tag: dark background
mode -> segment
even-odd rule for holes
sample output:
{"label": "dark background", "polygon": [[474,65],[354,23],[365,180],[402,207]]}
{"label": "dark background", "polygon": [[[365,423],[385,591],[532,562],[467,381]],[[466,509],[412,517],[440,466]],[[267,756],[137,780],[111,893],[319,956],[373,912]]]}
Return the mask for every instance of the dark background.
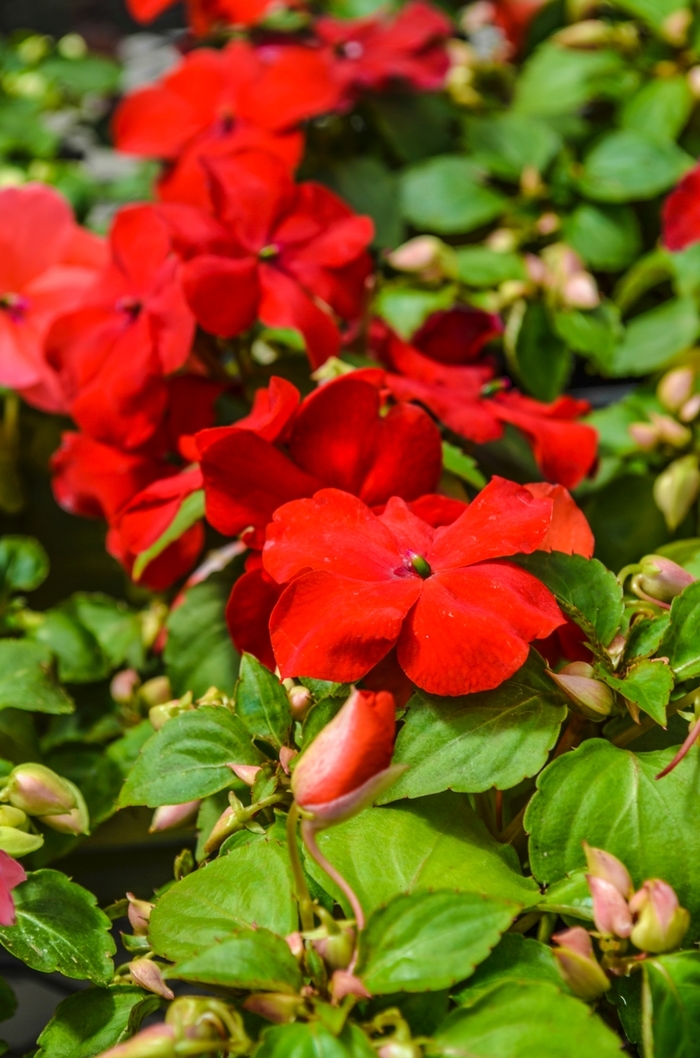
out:
{"label": "dark background", "polygon": [[182,27],[185,20],[179,4],[174,6],[158,19],[146,27],[141,26],[129,17],[124,0],[0,0],[0,34],[8,34],[20,29],[30,29],[36,32],[59,37],[69,32],[77,32],[83,35],[91,48],[108,53],[112,51],[122,35],[146,29],[156,32]]}

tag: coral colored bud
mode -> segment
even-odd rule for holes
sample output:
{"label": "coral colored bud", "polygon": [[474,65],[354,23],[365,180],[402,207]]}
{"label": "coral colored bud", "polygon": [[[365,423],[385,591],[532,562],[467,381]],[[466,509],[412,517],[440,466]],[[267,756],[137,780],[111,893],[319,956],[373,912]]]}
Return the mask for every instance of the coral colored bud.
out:
{"label": "coral colored bud", "polygon": [[600,305],[600,297],[596,282],[593,276],[586,272],[581,271],[568,278],[564,283],[562,288],[561,297],[563,304],[571,308],[592,309]]}
{"label": "coral colored bud", "polygon": [[73,786],[50,769],[38,763],[21,764],[12,771],[2,792],[2,799],[30,815],[39,816],[69,812],[76,807],[77,802]]}
{"label": "coral colored bud", "polygon": [[75,785],[68,780],[63,780],[71,789],[75,798],[75,807],[66,813],[49,814],[41,817],[41,822],[45,825],[59,833],[77,835],[89,833],[89,815],[87,807],[81,792]]}
{"label": "coral colored bud", "polygon": [[250,765],[229,763],[228,766],[235,775],[239,779],[247,785],[251,787],[253,786],[260,771],[261,767],[257,765]]}
{"label": "coral colored bud", "polygon": [[683,448],[691,441],[692,435],[689,429],[674,419],[669,416],[651,412],[649,417],[656,431],[659,440],[674,447]]}
{"label": "coral colored bud", "polygon": [[620,938],[626,938],[630,936],[633,924],[632,915],[626,901],[614,884],[604,879],[587,874],[586,878],[593,900],[593,915],[596,929],[605,936],[616,936]]}
{"label": "coral colored bud", "polygon": [[133,669],[126,669],[115,674],[110,683],[110,692],[112,697],[115,702],[125,704],[131,701],[136,690],[140,683],[140,675]]}
{"label": "coral colored bud", "polygon": [[176,1058],[175,1041],[175,1031],[171,1025],[159,1024],[148,1027],[141,1031],[127,1041],[101,1053],[97,1058]]}
{"label": "coral colored bud", "polygon": [[644,451],[650,451],[659,443],[659,436],[656,428],[652,423],[646,422],[636,422],[628,425],[628,433],[637,446]]}
{"label": "coral colored bud", "polygon": [[690,924],[690,917],[688,911],[680,906],[674,889],[663,881],[658,879],[645,881],[642,887],[630,900],[630,908],[637,918],[631,933],[632,943],[640,950],[656,954],[673,950],[681,944]]}
{"label": "coral colored bud", "polygon": [[611,982],[596,959],[590,936],[583,927],[574,927],[553,936],[553,941],[559,946],[553,951],[559,968],[565,982],[574,994],[586,1001],[595,1001],[610,988]]}
{"label": "coral colored bud", "polygon": [[139,692],[140,696],[149,707],[157,706],[169,702],[172,698],[172,691],[170,682],[167,676],[159,676],[149,680],[142,685]]}
{"label": "coral colored bud", "polygon": [[601,879],[613,885],[624,899],[629,899],[633,892],[633,883],[628,871],[622,862],[613,855],[604,850],[593,847],[584,841],[583,845],[589,875],[596,878]]}
{"label": "coral colored bud", "polygon": [[566,666],[558,673],[550,672],[550,676],[576,707],[587,717],[594,720],[601,720],[610,714],[614,701],[613,691],[605,684],[593,677],[593,667],[584,662],[575,662]]}
{"label": "coral colored bud", "polygon": [[304,943],[301,934],[297,931],[291,933],[284,938],[295,958],[300,959],[304,953]]}
{"label": "coral colored bud", "polygon": [[192,822],[196,818],[201,802],[197,800],[177,805],[164,805],[157,808],[154,813],[148,833],[155,833],[177,828]]}
{"label": "coral colored bud", "polygon": [[349,818],[366,807],[399,775],[390,767],[395,731],[395,702],[392,694],[383,691],[375,692],[354,690],[332,721],[324,728],[303,753],[292,775],[292,790],[299,806],[312,815],[316,825],[324,826]]}
{"label": "coral colored bud", "polygon": [[700,411],[700,393],[696,393],[682,406],[678,414],[682,422],[689,423],[696,419]]}
{"label": "coral colored bud", "polygon": [[155,905],[147,901],[141,900],[137,898],[131,893],[127,892],[126,896],[129,903],[127,913],[128,919],[135,935],[142,936],[146,935],[151,912]]}
{"label": "coral colored bud", "polygon": [[290,775],[290,762],[299,755],[297,750],[288,747],[284,746],[280,748],[279,754],[279,758],[282,768],[286,775]]}
{"label": "coral colored bud", "polygon": [[654,484],[653,492],[656,503],[663,514],[668,527],[672,532],[678,527],[690,510],[700,491],[700,472],[696,455],[687,455],[674,461],[658,476]]}
{"label": "coral colored bud", "polygon": [[696,578],[682,567],[673,561],[663,556],[652,554],[643,557],[640,561],[641,570],[632,578],[631,587],[633,592],[643,598],[669,603],[690,585],[695,582]]}
{"label": "coral colored bud", "polygon": [[312,696],[310,691],[305,687],[299,685],[291,688],[288,693],[290,705],[290,710],[294,719],[298,721],[302,721],[308,712],[312,702]]}
{"label": "coral colored bud", "polygon": [[355,946],[355,931],[351,929],[342,929],[335,933],[331,933],[326,937],[313,941],[313,945],[330,970],[346,969],[351,961]]}
{"label": "coral colored bud", "polygon": [[294,1021],[304,1002],[299,996],[279,993],[261,993],[248,996],[243,1003],[243,1008],[250,1012],[258,1015],[275,1024],[282,1024]]}
{"label": "coral colored bud", "polygon": [[129,965],[129,972],[132,979],[135,983],[145,989],[166,999],[171,1000],[175,998],[173,992],[165,983],[160,967],[149,958],[140,958],[132,961]]}
{"label": "coral colored bud", "polygon": [[398,271],[419,275],[421,279],[428,281],[456,276],[457,262],[454,250],[437,237],[430,235],[421,235],[410,240],[387,255],[387,259],[391,266]]}
{"label": "coral colored bud", "polygon": [[334,1002],[338,1003],[349,994],[358,998],[371,998],[371,994],[367,989],[360,979],[343,969],[339,969],[334,972],[329,983],[329,990]]}
{"label": "coral colored bud", "polygon": [[691,367],[680,367],[667,372],[660,381],[657,388],[657,396],[661,404],[668,410],[676,413],[692,394],[696,375]]}

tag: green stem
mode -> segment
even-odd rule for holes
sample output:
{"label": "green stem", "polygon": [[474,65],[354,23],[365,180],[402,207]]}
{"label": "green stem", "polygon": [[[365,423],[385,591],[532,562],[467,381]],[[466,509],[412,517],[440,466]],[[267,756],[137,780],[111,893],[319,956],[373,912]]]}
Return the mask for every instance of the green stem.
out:
{"label": "green stem", "polygon": [[297,827],[300,816],[297,804],[293,803],[290,808],[287,819],[287,836],[288,852],[294,880],[295,895],[299,906],[302,929],[305,933],[314,929],[313,905],[306,882],[299,850],[297,835]]}
{"label": "green stem", "polygon": [[[659,725],[650,717],[646,717],[638,724],[633,724],[612,739],[611,743],[619,748],[623,748],[636,739]],[[700,688],[696,688],[676,701],[669,703],[667,710],[667,719],[690,704],[694,706],[696,700],[700,699]]]}

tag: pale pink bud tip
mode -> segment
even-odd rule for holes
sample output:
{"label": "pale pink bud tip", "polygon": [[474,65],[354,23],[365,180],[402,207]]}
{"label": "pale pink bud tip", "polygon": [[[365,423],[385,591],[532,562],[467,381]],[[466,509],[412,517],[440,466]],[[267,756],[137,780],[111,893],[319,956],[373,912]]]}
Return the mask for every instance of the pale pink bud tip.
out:
{"label": "pale pink bud tip", "polygon": [[275,1024],[282,1024],[294,1021],[304,1001],[299,996],[274,993],[261,993],[248,996],[242,1004],[244,1008],[250,1012],[258,1015]]}
{"label": "pale pink bud tip", "polygon": [[559,946],[554,952],[561,975],[571,991],[580,998],[590,1002],[596,1000],[609,989],[611,982],[596,960],[591,940],[586,930],[581,927],[575,927],[555,935],[552,939]]}
{"label": "pale pink bud tip", "polygon": [[330,981],[329,990],[333,998],[334,1002],[338,1003],[349,994],[358,998],[371,998],[371,994],[359,978],[343,969],[338,969],[333,974]]}
{"label": "pale pink bud tip", "polygon": [[114,701],[118,703],[128,703],[132,698],[136,689],[140,683],[140,678],[138,673],[133,669],[126,669],[115,674],[110,684],[110,692]]}
{"label": "pale pink bud tip", "polygon": [[279,754],[280,763],[286,775],[290,775],[290,763],[294,758],[298,756],[298,751],[289,747],[281,747]]}
{"label": "pale pink bud tip", "polygon": [[96,1058],[175,1058],[174,1027],[164,1024],[157,1024],[149,1027],[141,1031],[129,1040],[102,1053]]}
{"label": "pale pink bud tip", "polygon": [[662,880],[653,879],[645,882],[640,890],[630,899],[630,908],[637,917],[631,935],[632,943],[641,950],[656,954],[673,950],[680,945],[689,927],[690,919],[688,911],[680,906],[674,889]]}
{"label": "pale pink bud tip", "polygon": [[129,903],[127,914],[129,922],[135,934],[142,936],[146,934],[150,917],[154,904],[137,898],[131,893],[126,894]]}
{"label": "pale pink bud tip", "polygon": [[155,810],[149,830],[150,834],[183,826],[195,819],[200,806],[201,801],[193,801],[178,805],[163,805]]}
{"label": "pale pink bud tip", "polygon": [[583,845],[589,875],[601,879],[613,885],[623,898],[628,899],[633,891],[633,883],[628,871],[622,862],[609,852],[591,846],[584,840]]}
{"label": "pale pink bud tip", "polygon": [[230,763],[226,766],[228,766],[235,775],[238,778],[247,785],[252,787],[261,769],[260,766]]}
{"label": "pale pink bud tip", "polygon": [[695,375],[691,367],[681,367],[667,372],[661,380],[657,388],[657,395],[661,403],[668,411],[675,412],[691,397],[694,385]]}
{"label": "pale pink bud tip", "polygon": [[130,976],[135,983],[145,989],[166,999],[171,1000],[175,998],[173,992],[165,983],[160,967],[149,958],[141,958],[131,962],[129,966]]}
{"label": "pale pink bud tip", "polygon": [[295,686],[288,693],[291,713],[295,720],[303,720],[311,705],[312,701],[312,696],[310,691],[306,688],[302,686]]}
{"label": "pale pink bud tip", "polygon": [[[594,720],[601,720],[610,714],[614,701],[613,691],[604,683],[587,675],[578,675],[578,670],[571,672],[572,666],[568,666],[559,673],[550,673],[551,677],[574,705],[587,717]],[[586,663],[573,663],[592,670]]]}
{"label": "pale pink bud tip", "polygon": [[644,598],[650,598],[662,602],[669,603],[687,587],[695,581],[695,577],[672,560],[660,555],[651,554],[643,557],[640,562],[641,571],[632,578],[631,587],[634,592]]}
{"label": "pale pink bud tip", "polygon": [[593,900],[593,912],[594,920],[597,930],[605,936],[616,936],[620,938],[626,938],[630,936],[633,924],[632,916],[626,900],[612,883],[587,873],[586,877]]}
{"label": "pale pink bud tip", "polygon": [[285,940],[295,958],[301,958],[304,953],[304,943],[301,934],[297,931],[295,931],[286,936]]}

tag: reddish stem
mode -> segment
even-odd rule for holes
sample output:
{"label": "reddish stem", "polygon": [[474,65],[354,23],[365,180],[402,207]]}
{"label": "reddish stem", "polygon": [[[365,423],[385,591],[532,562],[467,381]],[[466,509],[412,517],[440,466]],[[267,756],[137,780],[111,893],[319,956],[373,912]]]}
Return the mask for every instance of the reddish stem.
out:
{"label": "reddish stem", "polygon": [[689,751],[700,735],[700,719],[698,719],[677,753],[669,764],[659,773],[654,778],[658,780],[664,777],[676,768],[678,764],[682,761]]}

